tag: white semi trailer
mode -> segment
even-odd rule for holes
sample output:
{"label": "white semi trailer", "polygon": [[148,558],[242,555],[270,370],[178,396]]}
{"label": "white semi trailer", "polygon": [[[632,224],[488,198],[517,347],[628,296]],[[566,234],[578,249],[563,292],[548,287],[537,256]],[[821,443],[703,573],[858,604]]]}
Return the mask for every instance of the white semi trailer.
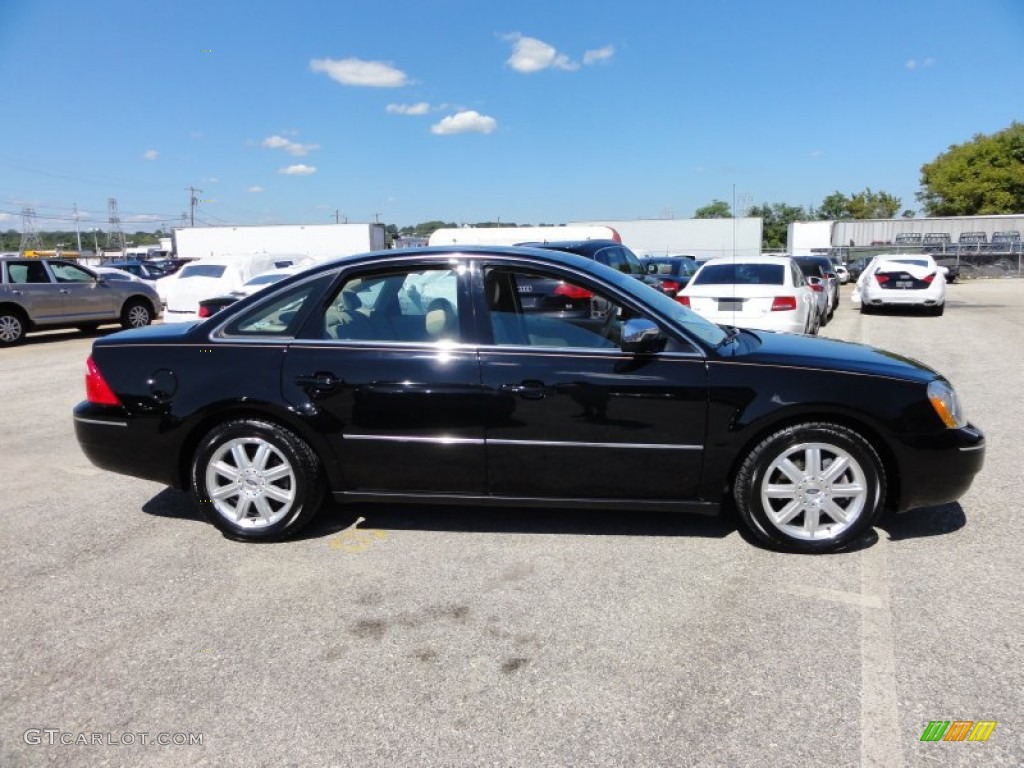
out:
{"label": "white semi trailer", "polygon": [[315,261],[386,248],[384,224],[376,223],[358,224],[254,225],[177,228],[173,233],[177,258],[221,258],[228,255],[260,253],[302,256]]}

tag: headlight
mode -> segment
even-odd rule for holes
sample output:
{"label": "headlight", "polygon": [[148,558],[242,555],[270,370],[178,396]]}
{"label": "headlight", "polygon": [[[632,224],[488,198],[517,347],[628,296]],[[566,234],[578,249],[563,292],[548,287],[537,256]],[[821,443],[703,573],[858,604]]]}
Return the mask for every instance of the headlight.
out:
{"label": "headlight", "polygon": [[966,426],[966,421],[963,416],[960,404],[955,392],[949,384],[940,380],[933,380],[927,387],[928,398],[933,408],[943,423],[949,428],[956,428]]}

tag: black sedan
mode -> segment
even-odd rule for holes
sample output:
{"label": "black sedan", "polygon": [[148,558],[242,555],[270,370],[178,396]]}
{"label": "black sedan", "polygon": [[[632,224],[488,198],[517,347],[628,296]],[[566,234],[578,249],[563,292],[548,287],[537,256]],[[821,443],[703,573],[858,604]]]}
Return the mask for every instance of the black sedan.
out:
{"label": "black sedan", "polygon": [[[97,339],[87,364],[86,399],[73,410],[76,435],[87,456],[99,467],[191,490],[205,517],[228,537],[244,540],[277,540],[293,535],[314,516],[329,492],[336,500],[673,511],[712,514],[733,503],[750,535],[767,546],[804,552],[834,551],[861,537],[885,508],[901,510],[953,501],[964,493],[983,464],[984,436],[964,420],[954,389],[941,375],[919,363],[869,347],[810,337],[717,327],[624,273],[570,253],[527,248],[445,247],[373,253],[323,264],[240,301],[204,323],[143,328]],[[598,325],[524,310],[520,286],[539,277],[581,287],[606,302],[612,319]]]}

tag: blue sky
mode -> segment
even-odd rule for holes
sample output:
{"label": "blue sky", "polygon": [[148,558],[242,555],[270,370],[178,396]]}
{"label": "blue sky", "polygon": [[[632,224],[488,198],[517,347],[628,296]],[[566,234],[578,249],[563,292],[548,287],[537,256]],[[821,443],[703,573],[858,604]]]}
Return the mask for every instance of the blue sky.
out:
{"label": "blue sky", "polygon": [[195,218],[204,223],[327,223],[339,212],[351,222],[378,220],[403,226],[424,221],[550,223],[598,219],[686,217],[713,199],[814,206],[832,191],[885,190],[915,209],[920,167],[951,145],[1024,119],[1024,4],[1021,0],[841,2],[683,1],[383,0],[271,3],[3,0],[0,4],[0,89],[6,109],[0,134],[0,228],[20,229],[22,205],[36,208],[38,229],[69,228],[74,204],[82,213],[82,227],[105,226],[108,197],[116,197],[126,230],[176,225],[188,207],[190,184],[202,190]]}

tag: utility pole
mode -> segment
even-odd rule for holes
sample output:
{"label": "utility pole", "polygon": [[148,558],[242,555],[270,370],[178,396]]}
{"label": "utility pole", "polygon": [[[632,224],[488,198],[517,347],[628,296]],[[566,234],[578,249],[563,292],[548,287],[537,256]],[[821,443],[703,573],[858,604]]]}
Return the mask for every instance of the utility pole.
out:
{"label": "utility pole", "polygon": [[76,234],[77,246],[77,250],[80,255],[82,250],[81,239],[81,235],[79,227],[79,213],[77,207],[77,202],[74,205],[74,215]]}
{"label": "utility pole", "polygon": [[35,210],[31,207],[22,207],[22,220],[21,241],[18,253],[23,254],[28,250],[41,250],[41,241],[35,225]]}
{"label": "utility pole", "polygon": [[123,256],[125,245],[125,237],[122,229],[118,211],[117,199],[112,197],[108,199],[108,219],[110,226],[110,230],[107,235],[105,250],[117,250],[121,251]]}
{"label": "utility pole", "polygon": [[195,208],[198,203],[197,193],[201,193],[204,191],[191,186],[187,189],[190,193],[190,226],[194,227],[194,214]]}
{"label": "utility pole", "polygon": [[378,212],[376,212],[371,215],[373,215],[375,219],[375,223],[379,223],[379,216],[382,215]]}

